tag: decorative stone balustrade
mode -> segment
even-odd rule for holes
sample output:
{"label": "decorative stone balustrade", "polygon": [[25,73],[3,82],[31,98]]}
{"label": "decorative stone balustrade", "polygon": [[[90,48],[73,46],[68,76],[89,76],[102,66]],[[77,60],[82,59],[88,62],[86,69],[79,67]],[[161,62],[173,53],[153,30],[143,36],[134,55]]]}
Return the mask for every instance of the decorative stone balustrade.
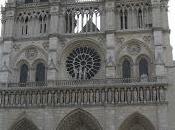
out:
{"label": "decorative stone balustrade", "polygon": [[47,106],[54,107],[65,106],[63,107],[75,105],[85,106],[87,105],[91,106],[98,105],[121,105],[142,104],[153,104],[166,103],[166,88],[165,86],[157,85],[147,85],[145,86],[141,86],[119,87],[121,86],[115,87],[78,87],[46,88],[39,88],[35,89],[31,88],[23,88],[19,89],[13,88],[5,90],[0,89],[0,108],[7,107],[42,107]]}
{"label": "decorative stone balustrade", "polygon": [[[41,83],[11,84],[7,84],[6,83],[7,87],[1,87],[0,92],[0,108],[8,107],[11,108],[15,107],[19,108],[38,107],[57,107],[64,106],[62,107],[75,106],[87,106],[102,105],[100,106],[107,105],[123,105],[146,104],[157,104],[166,103],[166,82],[157,78],[148,82],[140,82],[136,80],[131,80],[131,79],[126,80],[118,79],[112,79],[79,81],[49,81],[42,84]],[[136,81],[132,83],[131,81]]]}

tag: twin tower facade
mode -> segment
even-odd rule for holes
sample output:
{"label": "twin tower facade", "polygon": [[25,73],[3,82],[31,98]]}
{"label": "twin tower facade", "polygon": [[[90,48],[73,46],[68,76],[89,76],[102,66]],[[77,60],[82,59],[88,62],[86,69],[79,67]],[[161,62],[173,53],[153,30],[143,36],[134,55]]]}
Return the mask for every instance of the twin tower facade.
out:
{"label": "twin tower facade", "polygon": [[172,50],[169,37],[170,33],[168,22],[168,0],[8,0],[5,6],[1,8],[2,16],[2,25],[0,41],[0,130],[175,130],[175,102],[174,98],[175,94],[175,65],[172,58]]}

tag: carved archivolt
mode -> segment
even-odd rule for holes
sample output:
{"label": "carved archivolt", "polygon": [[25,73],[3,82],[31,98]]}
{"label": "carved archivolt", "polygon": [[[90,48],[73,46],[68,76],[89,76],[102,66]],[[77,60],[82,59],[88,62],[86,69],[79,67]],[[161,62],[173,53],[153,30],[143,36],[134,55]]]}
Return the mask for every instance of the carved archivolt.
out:
{"label": "carved archivolt", "polygon": [[134,44],[129,44],[127,47],[127,49],[128,53],[132,55],[136,55],[140,53],[141,51],[141,46],[139,44],[133,43]]}
{"label": "carved archivolt", "polygon": [[35,46],[31,46],[27,47],[23,49],[16,55],[14,59],[14,63],[15,65],[21,61],[21,60],[25,60],[26,61],[30,64],[32,64],[35,60],[40,59],[44,59],[42,60],[47,61],[47,54],[44,50],[39,48]]}
{"label": "carved archivolt", "polygon": [[58,130],[73,130],[71,129],[77,130],[81,130],[79,129],[86,130],[102,130],[102,128],[97,120],[89,113],[83,110],[79,109],[73,111],[65,117],[60,123],[57,129]]}
{"label": "carved archivolt", "polygon": [[25,53],[25,57],[30,60],[32,60],[36,58],[38,54],[38,52],[37,48],[33,47],[29,47],[31,48],[26,49]]}

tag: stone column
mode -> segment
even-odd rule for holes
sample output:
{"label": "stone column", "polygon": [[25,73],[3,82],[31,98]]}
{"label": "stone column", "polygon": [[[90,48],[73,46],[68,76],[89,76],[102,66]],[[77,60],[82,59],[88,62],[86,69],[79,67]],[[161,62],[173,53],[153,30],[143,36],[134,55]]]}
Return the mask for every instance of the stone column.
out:
{"label": "stone column", "polygon": [[160,4],[160,0],[152,0],[152,17],[153,33],[154,40],[155,50],[155,66],[156,76],[164,76],[165,72],[164,60],[165,56],[164,58],[163,43],[164,45],[163,41],[164,40],[163,38],[162,29],[161,22],[160,17],[161,19]]}
{"label": "stone column", "polygon": [[48,66],[47,79],[50,80],[56,80],[57,78],[58,69],[57,68],[57,51],[59,42],[58,35],[59,18],[58,13],[59,15],[59,6],[52,6],[50,11],[51,15],[50,26],[50,34],[49,43],[48,58]]}
{"label": "stone column", "polygon": [[106,57],[106,77],[109,78],[115,78],[116,73],[115,54],[115,31],[116,27],[115,22],[116,24],[115,15],[115,2],[113,1],[108,1],[105,3],[106,17],[106,44],[107,48]]}

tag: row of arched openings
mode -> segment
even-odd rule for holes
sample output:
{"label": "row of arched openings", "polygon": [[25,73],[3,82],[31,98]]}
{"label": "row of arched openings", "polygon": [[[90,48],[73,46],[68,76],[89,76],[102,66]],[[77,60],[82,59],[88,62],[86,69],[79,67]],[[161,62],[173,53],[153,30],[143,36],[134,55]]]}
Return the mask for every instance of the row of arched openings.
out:
{"label": "row of arched openings", "polygon": [[[102,128],[100,124],[94,116],[86,111],[79,109],[73,111],[63,118],[56,129],[57,130],[102,130]],[[136,112],[131,115],[125,120],[124,121],[119,128],[119,130],[155,130],[154,126],[153,125],[145,116],[141,114]],[[26,118],[23,118],[15,124],[13,125],[11,130],[39,130],[35,124],[31,121]]]}
{"label": "row of arched openings", "polygon": [[[145,75],[149,76],[149,64],[146,58],[142,57],[144,58],[141,58],[139,62],[139,67],[138,65],[139,69],[139,77],[143,76],[141,75]],[[131,78],[131,66],[132,68],[131,61],[127,58],[125,58],[122,64],[122,77],[125,78]]]}
{"label": "row of arched openings", "polygon": [[[45,81],[46,73],[45,74],[46,70],[46,67],[44,63],[39,63],[36,65],[35,76],[35,81],[40,82]],[[20,67],[20,82],[22,83],[26,83],[29,77],[29,69],[28,65],[24,63],[24,65],[23,63]]]}
{"label": "row of arched openings", "polygon": [[[129,14],[128,10],[122,10],[124,9],[120,10],[120,26],[121,30],[126,29],[128,29],[128,22],[130,22],[130,20],[128,18],[128,14]],[[137,14],[137,19],[136,17],[137,21],[137,24],[138,28],[142,28],[143,26],[143,12],[139,7]]]}

